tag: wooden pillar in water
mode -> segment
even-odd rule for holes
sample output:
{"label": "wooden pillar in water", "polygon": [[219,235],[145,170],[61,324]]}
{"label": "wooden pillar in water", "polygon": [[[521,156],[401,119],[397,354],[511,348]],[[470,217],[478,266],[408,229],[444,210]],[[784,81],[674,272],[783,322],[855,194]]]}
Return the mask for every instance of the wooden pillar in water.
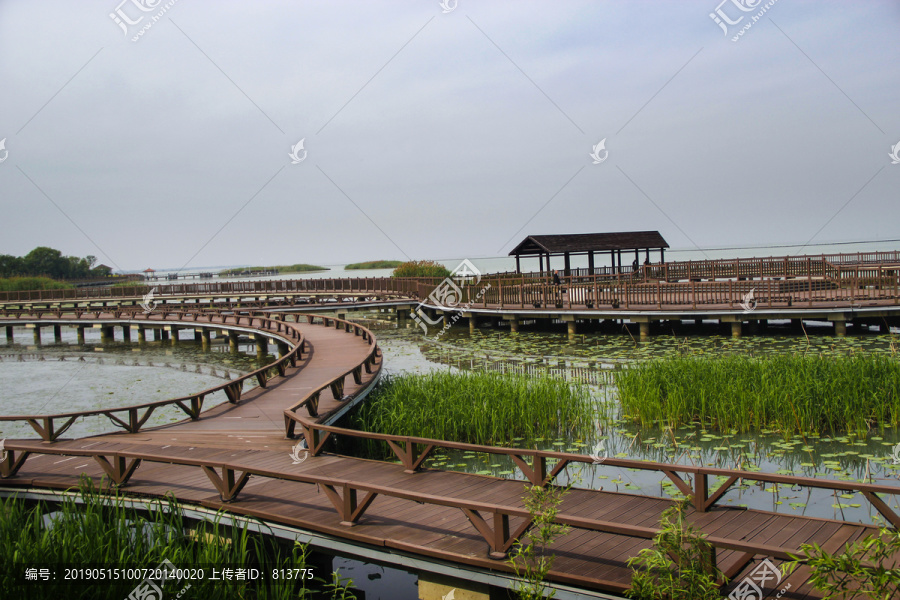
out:
{"label": "wooden pillar in water", "polygon": [[128,342],[132,341],[131,340],[131,329],[130,325],[123,325],[122,327],[123,341]]}
{"label": "wooden pillar in water", "polygon": [[255,334],[254,337],[257,347],[257,357],[265,357],[268,353],[268,344],[267,339],[263,335]]}
{"label": "wooden pillar in water", "polygon": [[9,325],[5,327],[6,333],[6,337],[8,342],[11,343],[14,341],[14,327],[10,325]]}
{"label": "wooden pillar in water", "polygon": [[41,337],[41,333],[40,329],[41,329],[39,325],[35,325],[33,333],[34,344],[37,345],[41,345],[42,342]]}
{"label": "wooden pillar in water", "polygon": [[62,339],[61,332],[61,326],[59,325],[55,325],[53,326],[54,336],[54,341],[57,343],[61,343]]}

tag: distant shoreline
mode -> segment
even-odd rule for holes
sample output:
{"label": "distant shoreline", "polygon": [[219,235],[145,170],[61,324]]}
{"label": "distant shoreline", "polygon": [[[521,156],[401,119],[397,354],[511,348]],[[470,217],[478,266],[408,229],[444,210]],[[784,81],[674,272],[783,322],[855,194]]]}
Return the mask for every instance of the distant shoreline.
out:
{"label": "distant shoreline", "polygon": [[322,266],[306,264],[296,264],[293,265],[260,266],[237,268],[223,270],[218,272],[218,277],[233,276],[238,276],[256,274],[281,274],[322,272],[329,271],[330,269]]}

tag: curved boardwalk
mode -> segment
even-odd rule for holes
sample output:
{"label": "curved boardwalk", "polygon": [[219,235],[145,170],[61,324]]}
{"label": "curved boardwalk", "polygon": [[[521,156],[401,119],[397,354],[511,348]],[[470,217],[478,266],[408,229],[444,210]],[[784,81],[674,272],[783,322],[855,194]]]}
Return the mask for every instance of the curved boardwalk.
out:
{"label": "curved boardwalk", "polygon": [[[270,379],[265,387],[244,392],[238,404],[224,404],[204,412],[202,418],[146,430],[51,443],[8,439],[2,486],[5,490],[71,488],[84,473],[99,482],[104,473],[117,473],[128,494],[160,497],[171,491],[181,502],[246,515],[343,539],[352,543],[494,572],[510,572],[509,566],[498,558],[528,522],[523,506],[524,482],[454,472],[408,469],[401,464],[298,451],[296,440],[285,439],[285,411],[365,359],[372,350],[369,342],[351,332],[317,324],[299,323],[307,349],[283,377]],[[564,500],[560,518],[576,527],[551,548],[558,557],[549,579],[585,588],[621,594],[628,587],[631,575],[624,561],[649,545],[663,510],[672,504],[670,500],[613,492],[574,489]],[[774,562],[803,543],[815,541],[832,551],[877,530],[857,524],[706,505],[702,511],[690,511],[690,517],[717,545],[716,563],[733,579],[729,591],[769,555]],[[773,596],[788,583],[792,585],[783,598],[817,598],[805,583],[808,569],[802,568],[775,587],[771,580],[766,591]],[[374,370],[361,375],[359,383],[348,378],[343,401],[368,388],[378,376],[382,361],[377,357]],[[342,405],[323,392],[313,423],[323,424]],[[612,467],[629,462],[610,459]]]}

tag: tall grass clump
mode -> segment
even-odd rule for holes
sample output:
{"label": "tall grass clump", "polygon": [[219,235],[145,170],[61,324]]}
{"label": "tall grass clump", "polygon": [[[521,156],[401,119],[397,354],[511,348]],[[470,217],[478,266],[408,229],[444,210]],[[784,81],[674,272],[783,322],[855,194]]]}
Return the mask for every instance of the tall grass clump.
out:
{"label": "tall grass clump", "polygon": [[[15,497],[0,500],[0,598],[125,599],[142,580],[127,577],[127,571],[116,577],[108,571],[103,580],[88,581],[85,575],[76,583],[64,580],[67,569],[156,569],[167,560],[177,569],[205,569],[205,578],[164,582],[163,597],[174,598],[188,584],[191,592],[186,597],[212,600],[233,598],[274,599],[331,597],[331,594],[313,594],[308,580],[274,581],[271,575],[273,568],[307,569],[307,548],[299,544],[288,547],[279,544],[275,538],[249,532],[246,526],[226,526],[218,519],[192,524],[184,520],[180,507],[174,498],[154,502],[146,512],[135,510],[120,495],[103,495],[86,479],[76,497],[66,497],[57,505],[30,503]],[[256,568],[267,573],[263,581],[212,580],[212,570],[225,568]],[[25,581],[26,568],[46,568],[56,576],[49,581]],[[320,579],[318,589],[327,589],[327,573],[315,573]]]}
{"label": "tall grass clump", "polygon": [[73,285],[46,277],[35,276],[33,277],[26,277],[18,277],[0,278],[0,291],[23,291],[42,290],[65,289],[70,289],[74,287]]}
{"label": "tall grass clump", "polygon": [[443,265],[434,261],[428,260],[422,260],[418,261],[410,261],[404,262],[396,266],[391,276],[396,278],[399,277],[434,277],[441,278],[450,276],[450,271]]}
{"label": "tall grass clump", "polygon": [[745,432],[768,429],[779,431],[783,434],[850,431],[862,433],[872,428],[900,424],[900,362],[892,356],[858,355],[820,357],[818,356],[780,355],[761,357],[725,356],[712,358],[680,357],[641,362],[614,374],[624,414],[644,427],[660,424],[673,427],[692,422]]}
{"label": "tall grass clump", "polygon": [[515,438],[531,439],[567,435],[591,437],[594,411],[589,390],[584,385],[571,385],[562,380],[548,377],[536,378],[517,374],[478,372],[454,373],[443,371],[386,377],[373,394],[351,417],[352,426],[367,431],[487,445],[506,443]]}

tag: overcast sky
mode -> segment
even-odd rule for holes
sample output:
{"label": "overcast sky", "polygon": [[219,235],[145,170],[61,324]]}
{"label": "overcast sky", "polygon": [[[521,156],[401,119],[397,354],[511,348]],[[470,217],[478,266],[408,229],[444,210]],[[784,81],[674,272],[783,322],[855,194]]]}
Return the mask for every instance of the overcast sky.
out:
{"label": "overcast sky", "polygon": [[[0,253],[21,255],[43,244],[127,270],[240,264],[337,263],[376,259],[503,256],[527,234],[657,229],[677,248],[898,238],[900,169],[888,155],[900,139],[900,69],[896,68],[900,2],[776,2],[771,6],[752,0],[653,2],[500,2],[437,0],[366,2],[146,0],[109,0],[0,0],[0,154]],[[721,27],[710,16],[718,7]]]}

